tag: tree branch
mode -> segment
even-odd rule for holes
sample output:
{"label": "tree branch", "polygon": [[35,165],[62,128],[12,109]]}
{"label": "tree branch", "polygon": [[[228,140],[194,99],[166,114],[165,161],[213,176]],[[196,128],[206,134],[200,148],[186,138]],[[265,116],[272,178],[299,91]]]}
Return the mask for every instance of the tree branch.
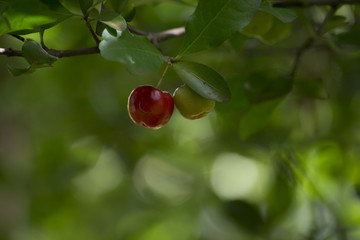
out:
{"label": "tree branch", "polygon": [[6,49],[4,48],[0,48],[0,55],[5,55],[9,57],[18,56],[22,56],[22,52],[18,50],[15,50],[11,48]]}
{"label": "tree branch", "polygon": [[[59,58],[76,56],[83,55],[85,55],[96,54],[100,52],[98,48],[99,47],[89,47],[91,48],[87,48],[68,50],[60,50],[50,49],[46,49],[47,52],[52,55]],[[20,57],[22,56],[22,52],[19,50],[15,50],[10,48],[6,49],[4,48],[0,48],[0,55],[4,55],[10,57]]]}
{"label": "tree branch", "polygon": [[164,31],[156,33],[148,33],[134,27],[130,25],[128,25],[128,27],[129,31],[135,34],[144,36],[148,38],[154,45],[156,45],[160,42],[166,40],[170,38],[177,37],[182,35],[185,34],[185,28],[184,26],[176,28],[171,29]]}
{"label": "tree branch", "polygon": [[290,73],[290,77],[293,78],[294,78],[302,56],[305,52],[312,44],[314,40],[313,38],[309,38],[304,44],[300,46],[300,47],[297,51],[295,55],[295,58],[294,63],[292,69]]}
{"label": "tree branch", "polygon": [[182,35],[185,34],[185,28],[184,26],[176,28],[171,29],[164,31],[156,33],[148,33],[134,27],[130,25],[126,26],[128,27],[129,31],[135,34],[140,35],[147,37],[154,46],[165,56],[167,56],[166,55],[159,46],[159,42],[162,41],[166,40],[170,38],[177,37]]}
{"label": "tree branch", "polygon": [[324,28],[327,23],[334,15],[338,7],[338,5],[332,5],[331,8],[325,17],[323,21],[316,31],[316,34],[319,36],[321,36],[323,33]]}
{"label": "tree branch", "polygon": [[132,26],[128,24],[127,27],[129,30],[131,32],[137,35],[148,36],[148,33],[145,32]]}
{"label": "tree branch", "polygon": [[100,39],[97,36],[88,20],[88,17],[86,16],[84,17],[85,23],[91,34],[97,45],[97,47],[100,43]]}
{"label": "tree branch", "polygon": [[[308,48],[312,47],[311,46],[314,42],[314,37],[310,37],[307,41],[305,41],[303,45],[300,46],[296,53],[294,62],[293,67],[290,73],[290,77],[293,78],[294,78],[302,56]],[[320,36],[323,34],[323,30],[326,24],[334,15],[337,9],[338,5],[332,5],[331,9],[329,11],[323,21],[319,26],[316,31],[316,33],[319,37]]]}
{"label": "tree branch", "polygon": [[150,41],[154,42],[158,42],[166,40],[170,38],[177,37],[182,35],[185,34],[185,28],[184,26],[176,28],[167,30],[162,32],[156,33],[152,33],[148,34]]}
{"label": "tree branch", "polygon": [[25,41],[25,38],[22,37],[18,35],[14,34],[8,34],[11,36],[23,42]]}
{"label": "tree branch", "polygon": [[274,2],[272,6],[275,7],[281,8],[300,7],[318,6],[322,6],[326,5],[331,6],[336,6],[342,4],[360,4],[360,0],[291,0],[293,1]]}
{"label": "tree branch", "polygon": [[[128,24],[128,29],[133,33],[139,35],[145,36],[158,48],[157,44],[161,41],[167,40],[167,39],[183,35],[185,32],[185,27],[181,27],[167,30],[162,32],[156,33],[148,33],[129,25]],[[48,53],[59,58],[76,56],[83,55],[96,54],[100,52],[99,48],[97,46],[93,47],[87,48],[68,50],[60,50],[44,48]],[[5,55],[9,57],[22,56],[22,52],[19,50],[0,48],[0,55]],[[21,40],[21,37],[13,36]],[[97,43],[101,41],[96,37],[98,39]],[[92,30],[91,33],[95,34]],[[91,27],[90,25],[90,29],[92,29]]]}
{"label": "tree branch", "polygon": [[98,47],[89,47],[91,48],[87,48],[68,50],[63,50],[47,49],[47,52],[50,54],[59,58],[76,56],[85,55],[97,54],[101,52],[100,51]]}

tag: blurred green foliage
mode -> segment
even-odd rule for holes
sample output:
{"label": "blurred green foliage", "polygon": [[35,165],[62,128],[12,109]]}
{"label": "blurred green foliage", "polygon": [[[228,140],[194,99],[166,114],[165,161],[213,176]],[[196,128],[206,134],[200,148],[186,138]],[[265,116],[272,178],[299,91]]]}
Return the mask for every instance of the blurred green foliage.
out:
{"label": "blurred green foliage", "polygon": [[[346,25],[336,24],[327,34],[342,47],[340,53],[320,41],[304,53],[294,79],[288,77],[298,48],[312,34],[307,28],[302,17],[291,23],[291,34],[271,45],[257,36],[244,36],[239,32],[219,47],[194,54],[184,58],[211,66],[224,76],[232,92],[232,101],[216,104],[215,111],[205,118],[193,121],[185,119],[176,111],[168,124],[156,131],[140,127],[132,123],[127,112],[127,97],[135,87],[145,84],[156,85],[164,69],[142,76],[131,75],[120,63],[107,61],[98,54],[59,59],[52,67],[37,70],[33,73],[14,77],[7,71],[7,64],[26,67],[25,59],[0,56],[0,239],[18,240],[109,239],[148,240],[235,240],[239,239],[310,240],[360,239],[360,58],[357,54],[359,34],[359,6],[343,6],[337,12],[336,21],[346,19]],[[148,1],[134,0],[136,14],[131,23],[144,31],[155,32],[185,25],[196,6],[196,1]],[[47,47],[57,49],[73,49],[93,46],[94,42],[81,17],[71,17],[45,31],[44,38]],[[181,48],[184,37],[177,37],[160,43],[161,50],[174,57]],[[183,83],[173,70],[169,71],[160,88],[172,92]],[[327,7],[297,10],[298,16],[310,16],[308,23],[317,23],[317,17],[326,15]],[[9,35],[1,35],[0,47],[21,49],[22,43]],[[40,41],[38,33],[25,36]],[[5,6],[7,1],[0,1],[0,6]]]}

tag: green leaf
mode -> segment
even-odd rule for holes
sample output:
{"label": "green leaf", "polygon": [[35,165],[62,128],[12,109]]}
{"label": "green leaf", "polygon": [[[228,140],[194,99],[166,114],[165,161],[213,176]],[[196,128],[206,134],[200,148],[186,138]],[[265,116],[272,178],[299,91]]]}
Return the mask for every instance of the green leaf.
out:
{"label": "green leaf", "polygon": [[102,34],[104,30],[107,26],[107,25],[99,21],[97,21],[96,26],[96,31],[95,31],[97,35],[102,36]]}
{"label": "green leaf", "polygon": [[333,16],[325,25],[323,31],[323,33],[325,33],[336,28],[341,26],[345,26],[347,24],[346,19],[346,17],[342,16]]}
{"label": "green leaf", "polygon": [[44,65],[52,65],[58,58],[47,53],[36,41],[32,40],[28,40],[23,44],[22,49],[22,53],[25,58],[30,64],[34,64],[39,66]]}
{"label": "green leaf", "polygon": [[150,73],[155,71],[159,69],[164,62],[165,58],[158,49],[156,49],[146,37],[142,36],[132,35],[127,29],[122,32],[118,31],[118,37],[114,37],[107,31],[109,30],[104,30],[102,37],[103,39],[99,46],[101,55],[106,59],[113,61],[117,61],[125,65],[130,72],[137,75]]}
{"label": "green leaf", "polygon": [[247,36],[261,36],[267,33],[272,28],[273,20],[274,22],[274,17],[270,14],[264,12],[258,11],[254,17],[248,25],[242,29],[242,33],[246,35]]}
{"label": "green leaf", "polygon": [[266,101],[253,105],[248,112],[244,115],[240,121],[239,128],[239,133],[241,138],[244,139],[248,138],[251,135],[257,132],[267,124],[267,122],[271,116],[276,107],[279,105],[282,100],[282,98],[277,98],[277,99]]}
{"label": "green leaf", "polygon": [[106,26],[107,31],[108,31],[112,36],[117,37],[118,32],[117,31],[117,30],[112,28],[108,26]]}
{"label": "green leaf", "polygon": [[126,21],[128,22],[132,21],[135,16],[136,10],[135,6],[134,4],[131,4],[127,5],[123,11],[123,13],[122,13]]}
{"label": "green leaf", "polygon": [[263,69],[256,71],[251,72],[250,76],[247,76],[244,82],[244,86],[246,90],[246,95],[250,102],[256,103],[263,101],[267,99],[272,99],[283,96],[290,92],[292,88],[292,82],[293,82],[292,78],[287,77],[282,75],[275,71],[270,69],[263,68]]}
{"label": "green leaf", "polygon": [[94,0],[80,0],[80,7],[82,11],[83,14],[86,15],[88,10],[92,7],[93,1]]}
{"label": "green leaf", "polygon": [[14,31],[10,32],[12,34],[23,35],[32,34],[30,33],[44,32],[44,30],[51,28],[57,24],[59,23],[57,22],[53,22],[55,23],[46,24],[34,27],[33,29],[27,29]]}
{"label": "green leaf", "polygon": [[246,42],[249,38],[246,36],[238,32],[237,32],[232,35],[232,36],[229,40],[229,42],[234,50],[239,51],[241,51],[243,49]]}
{"label": "green leaf", "polygon": [[261,6],[259,10],[270,14],[282,21],[282,22],[287,23],[294,21],[297,17],[296,12],[291,9],[279,8],[270,7],[266,6]]}
{"label": "green leaf", "polygon": [[324,99],[328,98],[328,92],[327,94],[325,87],[324,89],[324,84],[322,79],[317,78],[315,79],[299,79],[295,80],[295,87],[299,92],[305,96],[316,99]]}
{"label": "green leaf", "polygon": [[71,16],[71,13],[64,8],[56,1],[34,0],[23,1],[21,0],[7,0],[1,2],[1,6],[8,6],[2,10],[0,24],[0,35],[3,34],[13,32],[17,32],[17,33],[21,30],[26,30],[25,33],[29,33],[42,31],[45,29],[49,28]]}
{"label": "green leaf", "polygon": [[135,5],[135,6],[148,5],[157,4],[168,1],[169,0],[131,0],[129,1]]}
{"label": "green leaf", "polygon": [[198,6],[186,26],[186,33],[183,47],[181,51],[180,56],[210,48],[220,45],[222,42],[231,37],[232,34],[240,30],[248,24],[254,16],[258,9],[261,1],[259,0],[199,0]]}
{"label": "green leaf", "polygon": [[127,28],[127,24],[125,20],[121,15],[116,12],[107,10],[98,15],[95,19],[105,24],[110,27],[119,31],[122,31],[126,29]]}
{"label": "green leaf", "polygon": [[25,68],[19,68],[12,65],[8,65],[8,69],[13,76],[18,76],[23,74],[28,73],[34,72],[37,68],[50,67],[58,58],[47,53],[37,42],[33,40],[27,39],[23,45],[22,48],[22,54],[23,56],[27,61],[30,65]]}
{"label": "green leaf", "polygon": [[276,43],[282,40],[287,38],[291,33],[291,23],[284,23],[277,19],[274,19],[273,22],[271,29],[265,34],[260,37],[261,40],[266,44],[271,45]]}
{"label": "green leaf", "polygon": [[31,70],[31,65],[27,66],[29,67],[23,68],[19,68],[12,65],[9,65],[7,66],[9,71],[13,76],[17,76],[27,73],[29,73],[30,68]]}
{"label": "green leaf", "polygon": [[337,41],[338,42],[342,44],[355,45],[360,46],[360,27],[356,27],[358,28],[354,28],[349,31],[341,33],[340,33],[335,37]]}
{"label": "green leaf", "polygon": [[214,100],[218,102],[225,102],[230,100],[231,96],[230,90],[225,80],[219,73],[205,65],[197,63],[192,62],[180,61],[173,64],[174,69],[183,81],[191,88],[200,95],[206,98]]}
{"label": "green leaf", "polygon": [[72,13],[76,15],[83,15],[82,7],[81,6],[79,0],[58,0],[62,5],[65,8]]}
{"label": "green leaf", "polygon": [[106,2],[111,5],[111,8],[115,11],[119,13],[122,12],[128,2],[128,0],[111,0]]}

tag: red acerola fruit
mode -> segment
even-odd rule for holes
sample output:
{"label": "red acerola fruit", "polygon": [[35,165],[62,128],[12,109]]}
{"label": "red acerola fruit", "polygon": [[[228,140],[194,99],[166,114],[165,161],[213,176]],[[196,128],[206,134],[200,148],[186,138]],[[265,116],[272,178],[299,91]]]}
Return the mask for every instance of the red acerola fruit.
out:
{"label": "red acerola fruit", "polygon": [[160,90],[152,86],[146,85],[144,86],[140,86],[134,89],[131,93],[129,97],[127,106],[130,117],[135,124],[146,127],[152,129],[158,129],[165,125],[170,119],[173,113],[174,109],[174,102],[172,97],[170,93]]}

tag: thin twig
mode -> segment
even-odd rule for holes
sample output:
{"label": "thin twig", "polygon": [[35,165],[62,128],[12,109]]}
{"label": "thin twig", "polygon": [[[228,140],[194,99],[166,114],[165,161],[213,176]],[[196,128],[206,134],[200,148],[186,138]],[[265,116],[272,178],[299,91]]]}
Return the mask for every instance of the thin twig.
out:
{"label": "thin twig", "polygon": [[128,27],[129,31],[137,35],[139,35],[147,37],[154,46],[165,56],[167,56],[160,47],[159,44],[159,42],[172,38],[180,36],[184,34],[185,34],[185,28],[184,26],[176,28],[171,29],[164,31],[156,33],[148,33],[134,27],[130,25],[126,26]]}
{"label": "thin twig", "polygon": [[[294,62],[293,67],[290,73],[290,77],[293,78],[295,77],[296,72],[301,60],[301,58],[306,51],[308,49],[309,49],[314,42],[314,37],[311,37],[305,41],[303,45],[300,46],[296,53]],[[327,14],[323,21],[319,26],[316,31],[316,33],[319,37],[320,36],[323,34],[323,30],[326,24],[334,15],[337,9],[338,5],[333,5]]]}
{"label": "thin twig", "polygon": [[309,38],[297,51],[295,55],[295,58],[294,63],[292,69],[290,73],[290,77],[293,78],[294,78],[302,56],[305,52],[312,44],[314,40],[313,38]]}
{"label": "thin twig", "polygon": [[[64,50],[46,49],[46,50],[48,53],[59,58],[76,56],[83,55],[97,54],[100,52],[98,48],[99,47],[89,47],[91,48],[87,48],[68,50]],[[0,55],[4,55],[9,57],[13,57],[22,56],[22,52],[19,50],[15,50],[10,48],[6,49],[4,48],[0,48]]]}
{"label": "thin twig", "polygon": [[180,27],[167,30],[162,32],[156,33],[151,33],[149,38],[156,39],[157,42],[163,41],[168,39],[171,38],[177,37],[182,35],[185,34],[185,27],[184,26]]}
{"label": "thin twig", "polygon": [[[157,33],[147,33],[132,26],[128,25],[128,29],[133,33],[144,36],[148,37],[153,44],[162,41],[175,37],[185,34],[185,28],[183,27],[176,28]],[[97,39],[97,46],[88,48],[77,49],[69,50],[60,50],[44,48],[48,53],[59,58],[76,56],[83,55],[96,54],[100,52],[98,47],[97,47],[100,41],[95,34],[90,26],[90,32],[95,35],[94,39]],[[22,56],[22,52],[18,50],[14,50],[10,48],[6,49],[4,48],[0,48],[0,55],[5,55],[9,57]],[[21,40],[22,37],[16,35],[15,37]],[[89,24],[88,22],[85,23]]]}
{"label": "thin twig", "polygon": [[148,33],[134,27],[128,24],[127,27],[129,30],[131,32],[137,35],[148,36]]}
{"label": "thin twig", "polygon": [[68,50],[63,50],[47,49],[47,52],[50,54],[59,58],[76,56],[85,55],[97,54],[101,52],[100,51],[98,47],[89,47],[91,48],[87,48]]}
{"label": "thin twig", "polygon": [[91,34],[97,45],[97,46],[99,45],[101,41],[100,40],[97,36],[88,20],[87,16],[84,17],[85,23]]}
{"label": "thin twig", "polygon": [[18,56],[22,56],[22,51],[11,49],[13,48],[4,49],[6,48],[0,48],[0,55],[4,55],[9,57]]}
{"label": "thin twig", "polygon": [[166,39],[177,37],[182,35],[185,34],[185,28],[184,26],[176,28],[171,29],[164,31],[156,33],[148,33],[134,27],[130,25],[128,25],[128,27],[129,31],[137,35],[141,35],[147,37],[152,43],[156,45],[157,44],[161,41],[168,40]]}
{"label": "thin twig", "polygon": [[273,3],[273,7],[283,8],[296,7],[300,7],[319,6],[326,6],[324,5],[332,6],[336,6],[342,4],[360,4],[360,0],[294,0],[290,1],[285,1],[277,2]]}
{"label": "thin twig", "polygon": [[169,60],[167,65],[166,66],[164,71],[159,81],[156,86],[157,89],[161,84],[165,77],[168,69],[171,64],[170,60]]}
{"label": "thin twig", "polygon": [[331,8],[324,19],[322,23],[318,28],[316,32],[318,36],[321,36],[323,34],[323,30],[328,21],[333,17],[338,7],[338,5],[332,5]]}
{"label": "thin twig", "polygon": [[25,41],[25,38],[22,37],[18,35],[14,34],[8,34],[11,36],[23,42]]}
{"label": "thin twig", "polygon": [[47,49],[47,48],[44,41],[44,31],[40,31],[39,33],[40,39],[40,43],[42,47],[42,48]]}

